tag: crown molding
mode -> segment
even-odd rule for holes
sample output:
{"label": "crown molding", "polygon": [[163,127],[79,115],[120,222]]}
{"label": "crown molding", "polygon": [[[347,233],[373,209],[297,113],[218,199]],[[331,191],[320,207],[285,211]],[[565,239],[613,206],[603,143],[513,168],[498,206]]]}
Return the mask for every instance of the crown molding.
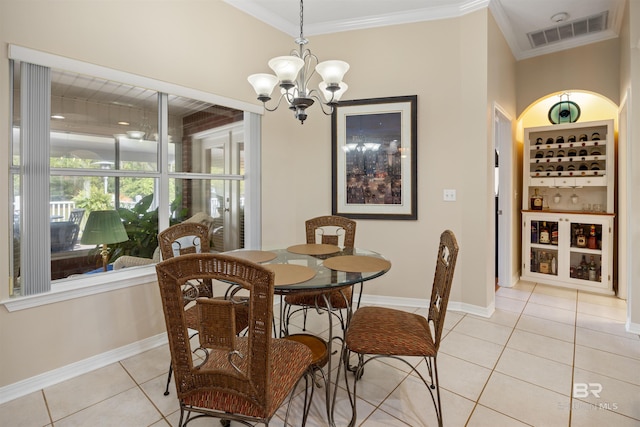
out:
{"label": "crown molding", "polygon": [[[470,0],[451,5],[425,8],[391,14],[358,17],[358,18],[331,21],[320,24],[311,24],[305,23],[305,35],[309,36],[394,25],[459,17],[487,7],[489,6],[490,0]],[[293,24],[261,6],[259,2],[242,0],[223,0],[228,4],[281,31],[294,37],[299,35],[299,23]]]}

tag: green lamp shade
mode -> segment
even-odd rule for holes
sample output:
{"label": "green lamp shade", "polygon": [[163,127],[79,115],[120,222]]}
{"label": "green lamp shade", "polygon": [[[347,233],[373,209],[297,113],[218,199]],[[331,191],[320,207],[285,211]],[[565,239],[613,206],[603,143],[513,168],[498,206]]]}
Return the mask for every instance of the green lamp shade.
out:
{"label": "green lamp shade", "polygon": [[100,211],[94,211],[90,213],[81,239],[81,244],[108,244],[122,242],[128,240],[128,236],[126,231],[118,214],[115,210],[104,210]]}
{"label": "green lamp shade", "polygon": [[548,113],[548,117],[549,121],[553,124],[570,123],[574,123],[579,119],[581,112],[580,107],[575,102],[566,100],[568,101],[561,101],[553,105],[550,109]]}

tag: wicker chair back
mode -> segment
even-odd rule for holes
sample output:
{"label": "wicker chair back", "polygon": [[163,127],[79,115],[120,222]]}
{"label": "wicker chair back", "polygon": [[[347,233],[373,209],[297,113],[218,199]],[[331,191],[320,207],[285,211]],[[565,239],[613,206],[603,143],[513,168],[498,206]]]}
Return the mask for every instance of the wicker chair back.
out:
{"label": "wicker chair back", "polygon": [[189,222],[184,222],[174,225],[162,231],[158,235],[158,242],[161,249],[162,259],[166,260],[176,256],[192,253],[207,253],[210,251],[209,238],[209,230],[207,226],[201,223]]}
{"label": "wicker chair back", "polygon": [[[311,354],[307,347],[298,343],[272,339],[271,333],[273,312],[274,273],[257,264],[237,258],[219,254],[190,254],[163,261],[156,266],[178,396],[182,411],[193,411],[226,419],[239,419],[236,417],[252,417],[265,420],[269,419],[301,376],[306,372],[311,362]],[[212,302],[206,299],[196,300],[203,305],[199,311],[201,343],[202,347],[195,349],[195,353],[203,357],[204,361],[194,360],[185,314],[183,287],[190,281],[220,280],[240,286],[249,292],[249,329],[246,337],[237,337],[233,334],[225,333],[223,327],[211,328],[211,316],[217,316],[217,322],[227,322],[228,329],[234,329],[233,314],[229,309],[230,301]],[[290,360],[277,351],[284,346]],[[270,382],[284,382],[281,388]],[[215,328],[221,331],[222,335],[216,335]]]}
{"label": "wicker chair back", "polygon": [[320,243],[338,245],[340,237],[343,237],[343,247],[350,248],[354,248],[356,226],[356,222],[348,218],[332,215],[327,215],[310,219],[305,222],[306,236],[306,242],[309,244],[317,243],[317,235],[321,234],[321,239]]}

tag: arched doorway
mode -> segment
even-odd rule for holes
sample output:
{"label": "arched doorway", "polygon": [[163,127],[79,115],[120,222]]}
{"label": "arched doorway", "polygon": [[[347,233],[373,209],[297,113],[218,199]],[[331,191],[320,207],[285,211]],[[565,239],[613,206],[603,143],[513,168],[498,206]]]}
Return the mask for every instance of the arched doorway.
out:
{"label": "arched doorway", "polygon": [[[613,120],[616,139],[618,135],[618,107],[609,99],[592,91],[567,90],[545,95],[534,102],[522,113],[517,122],[516,138],[522,144],[524,140],[524,129],[529,128],[552,125],[547,114],[552,106],[562,99],[566,100],[567,96],[580,107],[580,116],[576,123],[606,120]],[[614,289],[619,297],[626,299],[626,293],[627,285],[626,280],[619,281],[616,257],[614,257],[613,274]],[[619,213],[618,207],[620,203],[624,203],[624,195],[617,186],[622,181],[616,179],[616,192],[614,212]],[[613,245],[617,247],[617,236],[624,235],[626,228],[616,214],[615,241]],[[551,189],[554,193],[567,192],[566,196],[570,197],[576,193],[576,189]],[[616,148],[616,160],[618,157],[618,142]],[[522,173],[522,164],[519,172]],[[518,148],[522,151],[522,145]]]}

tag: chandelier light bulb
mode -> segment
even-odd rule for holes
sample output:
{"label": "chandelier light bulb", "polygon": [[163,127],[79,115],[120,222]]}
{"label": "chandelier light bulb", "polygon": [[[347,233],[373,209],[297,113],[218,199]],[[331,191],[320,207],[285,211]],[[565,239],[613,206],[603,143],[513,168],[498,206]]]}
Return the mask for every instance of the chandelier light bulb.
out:
{"label": "chandelier light bulb", "polygon": [[299,72],[304,65],[304,61],[300,58],[295,56],[282,56],[271,59],[268,63],[269,67],[274,71],[281,84],[292,83],[296,80]]}
{"label": "chandelier light bulb", "polygon": [[316,66],[316,70],[322,78],[329,86],[334,85],[339,85],[342,81],[346,73],[349,69],[349,64],[344,61],[338,60],[328,60],[320,63]]}
{"label": "chandelier light bulb", "polygon": [[347,91],[348,87],[347,83],[341,82],[339,88],[334,91],[328,90],[328,84],[324,81],[319,83],[319,88],[323,96],[327,103],[337,103],[341,98],[343,94]]}
{"label": "chandelier light bulb", "polygon": [[251,84],[255,91],[258,96],[258,99],[262,99],[269,100],[272,92],[275,87],[278,83],[278,78],[274,75],[262,73],[250,75],[248,78],[249,83]]}

